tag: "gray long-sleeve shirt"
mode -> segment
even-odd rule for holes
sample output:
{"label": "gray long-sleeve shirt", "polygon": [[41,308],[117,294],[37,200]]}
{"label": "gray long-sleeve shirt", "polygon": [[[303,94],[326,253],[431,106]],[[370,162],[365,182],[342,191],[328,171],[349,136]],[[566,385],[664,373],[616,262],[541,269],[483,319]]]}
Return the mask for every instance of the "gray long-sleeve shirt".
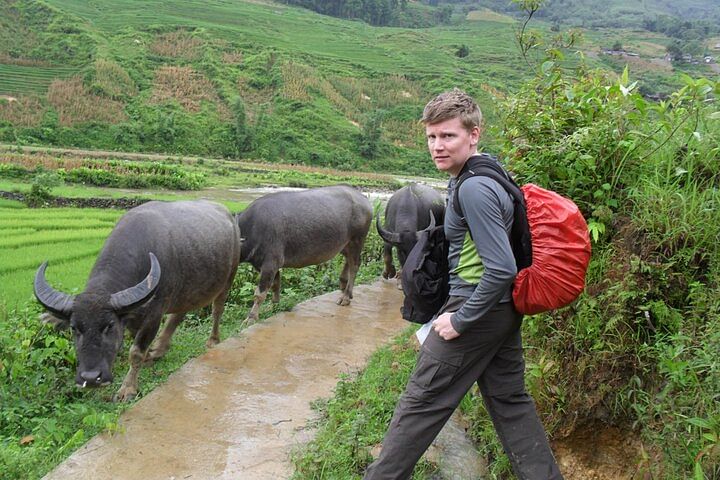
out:
{"label": "gray long-sleeve shirt", "polygon": [[[472,322],[486,314],[497,303],[512,301],[512,286],[517,270],[509,238],[513,220],[513,200],[499,183],[485,176],[472,176],[461,184],[459,199],[455,190],[457,178],[451,178],[448,189],[449,206],[446,210],[444,228],[446,237],[449,241],[450,295],[469,298],[451,318],[452,327],[461,334]],[[456,214],[452,206],[458,199],[465,220]]]}

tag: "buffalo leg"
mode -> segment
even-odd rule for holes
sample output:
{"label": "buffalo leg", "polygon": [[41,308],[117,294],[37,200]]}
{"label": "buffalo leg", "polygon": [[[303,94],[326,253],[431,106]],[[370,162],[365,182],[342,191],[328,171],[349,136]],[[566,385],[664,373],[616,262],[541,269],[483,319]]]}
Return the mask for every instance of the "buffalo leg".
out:
{"label": "buffalo leg", "polygon": [[280,299],[281,276],[280,270],[279,269],[274,278],[272,285],[272,303],[278,303]]}
{"label": "buffalo leg", "polygon": [[339,305],[349,305],[353,296],[352,294],[355,278],[360,264],[360,260],[364,239],[357,241],[353,241],[341,252],[345,257],[345,264],[342,271],[340,281],[340,286],[343,293],[336,303]]}
{"label": "buffalo leg", "polygon": [[162,314],[159,310],[155,312],[149,312],[146,318],[146,323],[138,332],[135,337],[134,342],[130,349],[129,356],[130,369],[126,375],[120,388],[113,399],[124,402],[131,400],[137,396],[138,390],[138,375],[149,349],[150,345],[157,334],[161,320]]}
{"label": "buffalo leg", "polygon": [[384,270],[382,276],[386,279],[394,278],[396,275],[396,270],[393,264],[392,248],[393,248],[391,244],[385,243],[383,248]]}
{"label": "buffalo leg", "polygon": [[138,379],[139,371],[144,361],[145,354],[135,343],[130,347],[129,358],[130,368],[120,388],[113,399],[116,401],[125,402],[133,399],[137,396],[138,388]]}
{"label": "buffalo leg", "polygon": [[259,311],[260,307],[264,301],[278,271],[278,268],[274,267],[266,267],[264,264],[261,269],[259,282],[254,294],[254,302],[246,320],[247,324],[251,324],[257,322],[259,315]]}
{"label": "buffalo leg", "polygon": [[225,308],[225,302],[229,294],[229,288],[227,288],[219,295],[214,300],[212,306],[213,328],[205,347],[210,348],[216,345],[220,342],[219,324]]}
{"label": "buffalo leg", "polygon": [[148,353],[147,360],[150,361],[158,360],[164,356],[170,347],[171,339],[177,327],[185,317],[185,313],[177,313],[169,315],[164,327],[162,331],[155,341]]}

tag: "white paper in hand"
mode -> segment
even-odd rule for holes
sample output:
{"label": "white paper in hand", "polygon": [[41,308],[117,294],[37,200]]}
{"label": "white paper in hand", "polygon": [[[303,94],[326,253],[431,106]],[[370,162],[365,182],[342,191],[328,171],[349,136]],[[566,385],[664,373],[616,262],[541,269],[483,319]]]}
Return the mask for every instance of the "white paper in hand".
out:
{"label": "white paper in hand", "polygon": [[427,337],[432,328],[433,322],[432,320],[422,325],[416,332],[416,336],[420,344],[422,345]]}

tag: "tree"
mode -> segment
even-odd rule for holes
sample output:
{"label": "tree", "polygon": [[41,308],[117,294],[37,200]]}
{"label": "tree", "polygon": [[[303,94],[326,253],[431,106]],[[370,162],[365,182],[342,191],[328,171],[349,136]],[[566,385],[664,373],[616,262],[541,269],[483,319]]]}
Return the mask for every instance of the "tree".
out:
{"label": "tree", "polygon": [[375,158],[380,154],[381,148],[382,122],[385,112],[382,110],[377,110],[371,114],[369,114],[362,128],[359,138],[359,143],[358,147],[362,156],[366,158]]}
{"label": "tree", "polygon": [[444,5],[438,8],[438,19],[441,24],[448,23],[452,17],[453,9],[452,5]]}
{"label": "tree", "polygon": [[666,48],[667,52],[670,56],[672,60],[681,60],[683,53],[681,42],[677,40],[672,41]]}
{"label": "tree", "polygon": [[469,47],[465,44],[462,44],[455,53],[457,57],[463,58],[468,56],[470,51]]}
{"label": "tree", "polygon": [[619,41],[615,41],[615,42],[612,47],[612,50],[617,51],[622,51],[623,49],[623,44]]}
{"label": "tree", "polygon": [[234,118],[234,137],[236,146],[239,153],[245,152],[249,150],[251,137],[247,124],[246,119],[245,105],[241,97],[235,97],[231,103],[231,108]]}

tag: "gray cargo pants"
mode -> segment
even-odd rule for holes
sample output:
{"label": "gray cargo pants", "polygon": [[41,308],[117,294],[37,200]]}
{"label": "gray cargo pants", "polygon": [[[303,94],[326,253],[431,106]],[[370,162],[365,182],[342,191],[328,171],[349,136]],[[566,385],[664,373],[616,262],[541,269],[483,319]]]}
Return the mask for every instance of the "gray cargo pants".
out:
{"label": "gray cargo pants", "polygon": [[[397,480],[410,479],[416,463],[435,438],[472,385],[477,382],[501,443],[510,460],[515,475],[521,480],[555,480],[563,478],[554,459],[543,426],[538,418],[533,400],[524,389],[524,365],[520,329],[522,318],[511,303],[503,303],[496,306],[456,339],[445,341],[433,329],[422,346],[415,369],[395,410],[378,459],[367,468],[364,480],[392,479]],[[450,297],[441,311],[456,311],[466,299],[462,297]]]}

